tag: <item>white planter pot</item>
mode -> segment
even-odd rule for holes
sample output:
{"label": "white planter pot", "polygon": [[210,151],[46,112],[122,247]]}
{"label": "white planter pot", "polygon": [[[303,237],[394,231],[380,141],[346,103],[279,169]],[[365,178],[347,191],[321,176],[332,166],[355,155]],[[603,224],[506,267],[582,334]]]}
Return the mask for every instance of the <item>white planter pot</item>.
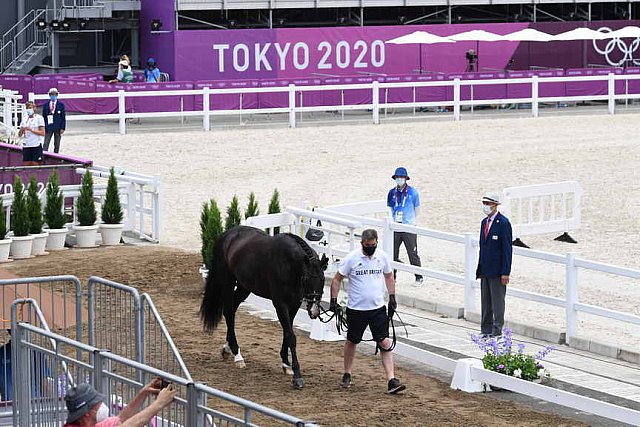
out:
{"label": "white planter pot", "polygon": [[0,263],[13,261],[9,260],[10,248],[12,240],[11,238],[5,238],[7,239],[0,240]]}
{"label": "white planter pot", "polygon": [[100,224],[100,231],[102,238],[102,245],[108,245],[106,246],[114,245],[118,245],[121,239],[123,228],[123,224],[106,224],[102,223],[104,224]]}
{"label": "white planter pot", "polygon": [[12,241],[10,247],[11,256],[15,259],[23,259],[32,257],[31,253],[33,240],[33,235],[27,236],[13,236]]}
{"label": "white planter pot", "polygon": [[47,232],[37,234],[31,234],[34,238],[32,246],[32,250],[31,254],[35,256],[46,255],[49,253],[45,251],[47,240],[49,233]]}
{"label": "white planter pot", "polygon": [[95,224],[90,226],[84,226],[74,225],[73,228],[75,232],[76,236],[76,247],[81,248],[92,248],[97,246],[96,243],[98,229],[99,225]]}
{"label": "white planter pot", "polygon": [[65,227],[60,229],[48,229],[48,235],[46,243],[46,249],[50,251],[59,251],[65,249],[64,243],[65,245],[66,236],[69,230]]}

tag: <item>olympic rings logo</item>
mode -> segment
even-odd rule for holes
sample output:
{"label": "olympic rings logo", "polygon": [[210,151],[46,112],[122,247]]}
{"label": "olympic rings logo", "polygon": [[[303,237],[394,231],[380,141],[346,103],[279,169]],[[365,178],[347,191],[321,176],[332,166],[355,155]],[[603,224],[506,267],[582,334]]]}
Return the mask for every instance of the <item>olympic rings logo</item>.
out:
{"label": "olympic rings logo", "polygon": [[[598,53],[604,56],[609,65],[616,67],[631,63],[634,65],[640,65],[640,58],[638,59],[634,58],[634,54],[640,46],[640,38],[637,38],[628,45],[620,38],[611,38],[613,39],[601,40],[593,40],[593,47]],[[619,61],[614,61],[610,56],[615,50],[619,51],[622,57]],[[607,33],[612,31],[609,27],[601,27],[596,31]],[[598,46],[598,42],[607,42],[603,49]]]}

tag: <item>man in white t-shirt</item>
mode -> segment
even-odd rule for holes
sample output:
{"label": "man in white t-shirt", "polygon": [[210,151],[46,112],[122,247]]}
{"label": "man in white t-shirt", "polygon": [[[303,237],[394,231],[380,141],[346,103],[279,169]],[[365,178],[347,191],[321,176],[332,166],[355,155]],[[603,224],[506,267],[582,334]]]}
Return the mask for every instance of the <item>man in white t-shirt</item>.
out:
{"label": "man in white t-shirt", "polygon": [[[372,229],[363,230],[361,241],[361,248],[353,251],[344,258],[331,284],[331,294],[330,311],[337,311],[337,299],[341,281],[345,278],[349,279],[347,310],[347,321],[348,329],[344,352],[344,372],[341,383],[341,387],[348,388],[352,386],[351,373],[357,345],[362,339],[363,333],[368,326],[381,354],[382,362],[388,383],[387,393],[394,394],[407,388],[394,376],[394,365],[391,344],[388,333],[389,321],[393,316],[397,307],[395,296],[395,283],[389,259],[386,253],[377,247],[378,236],[376,231]],[[385,307],[384,296],[385,286],[389,294],[388,313]]]}
{"label": "man in white t-shirt", "polygon": [[36,107],[34,102],[30,101],[26,103],[26,109],[19,130],[19,137],[24,138],[23,147],[23,163],[27,166],[34,166],[42,163],[43,153],[42,145],[45,134],[45,122],[43,117],[35,112]]}

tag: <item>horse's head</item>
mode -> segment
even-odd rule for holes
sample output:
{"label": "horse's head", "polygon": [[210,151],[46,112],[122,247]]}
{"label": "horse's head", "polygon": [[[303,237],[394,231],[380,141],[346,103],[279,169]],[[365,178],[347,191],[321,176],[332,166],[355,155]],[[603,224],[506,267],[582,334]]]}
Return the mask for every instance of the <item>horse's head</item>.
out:
{"label": "horse's head", "polygon": [[308,314],[311,319],[317,318],[320,312],[320,308],[319,306],[322,296],[325,282],[324,271],[327,267],[328,263],[328,258],[323,254],[322,259],[318,259],[317,257],[307,258],[304,266],[303,283],[304,299],[307,303],[307,308]]}

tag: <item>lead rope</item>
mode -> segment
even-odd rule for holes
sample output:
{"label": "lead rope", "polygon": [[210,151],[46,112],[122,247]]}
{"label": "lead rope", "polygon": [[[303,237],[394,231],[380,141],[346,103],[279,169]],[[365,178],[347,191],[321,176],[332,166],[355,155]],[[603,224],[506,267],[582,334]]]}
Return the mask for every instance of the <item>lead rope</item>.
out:
{"label": "lead rope", "polygon": [[[325,320],[319,314],[318,319],[323,323],[328,323],[335,318],[337,332],[342,336],[342,331],[348,332],[348,328],[344,309],[340,305],[338,310],[334,312]],[[395,349],[397,342],[397,337],[395,325],[393,318],[389,319],[392,331],[392,343],[390,347],[387,351],[392,351]],[[404,329],[406,337],[409,337],[406,326],[400,317],[399,313],[395,310],[395,317],[397,317]],[[321,314],[329,314],[329,311],[320,306]],[[377,355],[380,346],[376,345],[375,355]],[[362,340],[372,342],[375,340],[372,339],[368,340]]]}

